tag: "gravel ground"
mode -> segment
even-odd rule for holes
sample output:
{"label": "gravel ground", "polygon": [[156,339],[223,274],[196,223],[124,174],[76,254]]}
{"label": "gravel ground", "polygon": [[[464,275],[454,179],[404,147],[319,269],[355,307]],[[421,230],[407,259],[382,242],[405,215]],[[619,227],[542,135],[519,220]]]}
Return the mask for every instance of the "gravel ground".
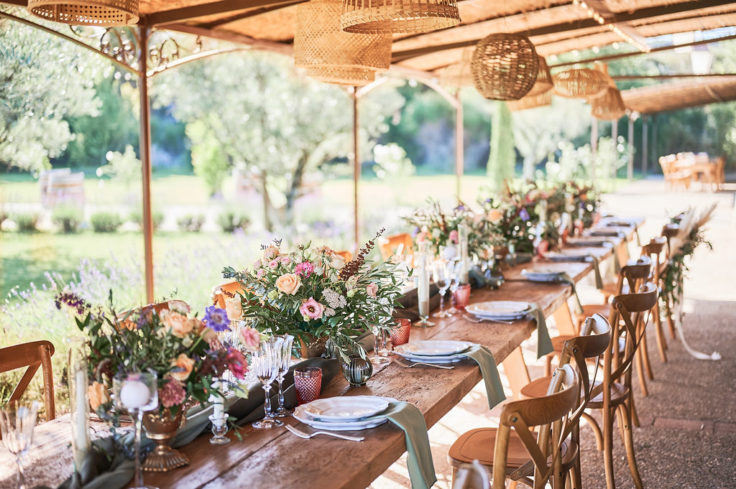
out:
{"label": "gravel ground", "polygon": [[[644,216],[647,220],[641,234],[643,241],[658,234],[667,217],[689,206],[701,207],[717,201],[718,207],[706,234],[713,245],[713,252],[703,248],[696,252],[685,287],[685,311],[684,330],[691,348],[710,354],[717,350],[723,357],[718,361],[696,360],[685,351],[681,342],[669,338],[668,364],[660,362],[652,330],[649,339],[650,356],[655,379],[648,382],[649,396],[642,397],[635,377],[635,395],[642,426],[634,431],[635,450],[644,487],[662,489],[717,489],[736,488],[736,382],[732,379],[736,368],[736,284],[733,277],[736,272],[736,255],[730,248],[736,241],[736,185],[732,184],[718,194],[703,192],[676,192],[666,189],[661,180],[647,180],[634,183],[604,198],[605,209],[619,216]],[[499,406],[489,413],[486,406],[484,388],[479,385],[455,408],[430,430],[434,462],[439,481],[434,488],[450,488],[450,467],[446,460],[449,447],[460,434],[475,427],[497,425]],[[602,453],[597,450],[591,428],[582,425],[582,466],[584,488],[605,488]],[[370,486],[375,489],[388,489],[410,487],[404,456]],[[620,436],[614,435],[614,458],[617,487],[624,489],[633,487]],[[534,359],[534,343],[525,344],[525,355],[532,378],[542,374],[542,364]],[[590,289],[581,291],[583,301],[596,300],[597,292]]]}

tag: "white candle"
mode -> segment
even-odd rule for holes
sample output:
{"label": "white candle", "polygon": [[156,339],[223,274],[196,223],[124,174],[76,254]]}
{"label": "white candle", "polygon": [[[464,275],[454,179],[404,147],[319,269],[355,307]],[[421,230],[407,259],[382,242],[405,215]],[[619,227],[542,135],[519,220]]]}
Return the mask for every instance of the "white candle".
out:
{"label": "white candle", "polygon": [[148,403],[151,395],[149,388],[144,382],[138,381],[128,381],[123,386],[120,392],[121,401],[126,408],[130,410],[140,409]]}
{"label": "white candle", "polygon": [[87,375],[85,369],[79,369],[74,374],[74,414],[72,430],[74,459],[75,467],[79,470],[89,450],[89,440],[87,426],[88,406],[87,385]]}

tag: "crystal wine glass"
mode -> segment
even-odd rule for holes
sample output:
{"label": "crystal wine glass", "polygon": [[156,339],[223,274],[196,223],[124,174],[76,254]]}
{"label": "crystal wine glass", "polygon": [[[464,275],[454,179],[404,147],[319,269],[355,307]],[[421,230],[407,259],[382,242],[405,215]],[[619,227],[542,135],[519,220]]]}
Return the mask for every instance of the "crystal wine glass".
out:
{"label": "crystal wine glass", "polygon": [[389,364],[390,362],[388,357],[390,348],[389,345],[390,340],[389,335],[389,331],[384,327],[376,325],[372,329],[374,336],[374,350],[373,355],[369,358],[372,364],[377,367]]}
{"label": "crystal wine glass", "polygon": [[18,473],[18,489],[26,489],[26,485],[22,459],[31,446],[33,439],[33,432],[36,422],[39,406],[39,402],[34,402],[29,405],[21,403],[18,401],[11,401],[4,408],[0,409],[0,431],[4,445],[15,457]]}
{"label": "crystal wine glass", "polygon": [[276,411],[276,417],[282,418],[291,414],[291,411],[286,409],[283,388],[283,382],[289,370],[291,361],[291,354],[294,337],[288,334],[281,337],[280,359],[277,377],[278,385],[278,407]]}
{"label": "crystal wine glass", "polygon": [[158,405],[158,393],[157,374],[153,372],[137,372],[119,375],[113,379],[113,389],[116,406],[122,410],[126,410],[133,418],[135,422],[135,440],[134,444],[135,454],[135,475],[132,489],[158,489],[152,486],[144,485],[141,467],[140,450],[143,416],[145,412],[155,409]]}
{"label": "crystal wine glass", "polygon": [[280,344],[283,340],[279,338],[272,337],[261,342],[257,351],[253,354],[252,361],[252,367],[256,375],[263,386],[265,396],[264,405],[264,419],[253,423],[252,426],[257,429],[270,429],[276,426],[283,426],[283,421],[274,418],[272,411],[270,395],[271,385],[278,375],[280,363]]}
{"label": "crystal wine glass", "polygon": [[450,288],[450,307],[447,312],[447,316],[451,316],[457,313],[458,309],[455,308],[454,301],[455,294],[459,287],[460,283],[460,279],[462,263],[461,261],[455,261],[448,264],[450,283],[449,290]]}
{"label": "crystal wine glass", "polygon": [[448,262],[444,260],[436,260],[433,264],[432,268],[433,280],[439,288],[440,296],[440,311],[434,316],[441,318],[450,316],[444,308],[445,295],[450,285],[451,280]]}

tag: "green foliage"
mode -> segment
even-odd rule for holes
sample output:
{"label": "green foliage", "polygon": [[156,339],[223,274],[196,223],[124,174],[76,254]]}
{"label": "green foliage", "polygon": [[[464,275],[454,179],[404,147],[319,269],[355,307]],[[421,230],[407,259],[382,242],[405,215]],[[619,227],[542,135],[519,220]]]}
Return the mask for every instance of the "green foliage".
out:
{"label": "green foliage", "polygon": [[7,21],[0,24],[0,126],[0,165],[34,171],[49,167],[49,159],[59,156],[73,137],[65,117],[88,116],[98,116],[100,106],[93,87],[94,81],[101,78],[106,65],[100,57],[69,42],[24,25]]}
{"label": "green foliage", "polygon": [[250,223],[249,217],[245,214],[238,210],[228,209],[220,213],[217,218],[217,222],[224,232],[228,233],[232,233],[237,230],[246,231]]}
{"label": "green foliage", "polygon": [[60,228],[61,232],[66,233],[73,233],[78,232],[83,220],[83,213],[80,208],[73,206],[61,206],[56,208],[55,208],[52,214],[52,222]]}
{"label": "green foliage", "polygon": [[109,233],[117,231],[123,222],[119,214],[112,212],[97,212],[90,217],[90,223],[95,233]]}
{"label": "green foliage", "polygon": [[[163,222],[165,217],[164,213],[156,209],[152,209],[152,218],[154,230],[158,230]],[[136,207],[129,215],[129,220],[132,222],[137,224],[142,227],[143,223],[142,210]]]}
{"label": "green foliage", "polygon": [[378,178],[384,180],[398,181],[411,176],[417,171],[409,158],[408,159],[405,150],[395,143],[391,143],[387,145],[377,144],[374,149],[374,157],[375,163],[373,170]]}
{"label": "green foliage", "polygon": [[195,174],[202,178],[211,197],[221,192],[223,182],[230,172],[231,162],[230,158],[226,155],[216,137],[207,124],[202,121],[194,121],[186,126],[186,134],[192,142],[192,149],[191,156]]}
{"label": "green foliage", "polygon": [[120,153],[115,151],[108,151],[105,156],[107,164],[98,168],[97,173],[98,177],[107,176],[120,182],[128,189],[134,182],[141,180],[141,162],[136,156],[134,149],[130,144],[125,147],[124,153]]}
{"label": "green foliage", "polygon": [[22,232],[26,233],[33,232],[37,231],[37,226],[39,219],[39,214],[31,212],[21,212],[17,213],[10,214],[10,219],[16,224],[18,232]]}
{"label": "green foliage", "polygon": [[204,215],[200,214],[190,214],[182,216],[177,219],[177,224],[180,231],[187,232],[200,232],[205,220]]}
{"label": "green foliage", "polygon": [[502,102],[497,102],[495,109],[491,135],[491,151],[488,162],[487,173],[492,181],[491,185],[496,190],[501,189],[506,181],[512,179],[514,175],[515,160],[514,143],[514,135],[512,131],[512,122],[510,112],[506,104]]}

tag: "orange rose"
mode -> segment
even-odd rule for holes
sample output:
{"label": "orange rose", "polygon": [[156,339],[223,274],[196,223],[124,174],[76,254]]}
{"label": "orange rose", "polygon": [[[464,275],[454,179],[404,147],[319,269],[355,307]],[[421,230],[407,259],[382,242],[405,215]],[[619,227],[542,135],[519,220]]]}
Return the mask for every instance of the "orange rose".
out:
{"label": "orange rose", "polygon": [[192,320],[179,313],[168,310],[161,311],[161,319],[163,324],[166,329],[171,331],[176,336],[182,338],[188,335],[192,330],[197,320]]}
{"label": "orange rose", "polygon": [[502,211],[498,209],[492,209],[488,211],[488,218],[490,221],[495,223],[500,221],[502,219],[503,215]]}
{"label": "orange rose", "polygon": [[91,410],[96,412],[99,406],[108,402],[109,400],[108,390],[105,385],[99,382],[95,381],[88,388],[88,397]]}
{"label": "orange rose", "polygon": [[277,279],[275,283],[276,286],[279,291],[288,295],[295,295],[301,285],[301,280],[299,276],[295,274],[284,274]]}
{"label": "orange rose", "polygon": [[171,364],[173,367],[177,367],[177,370],[170,373],[171,377],[184,383],[191,373],[193,369],[194,365],[194,361],[185,354],[181,353],[176,359],[172,360]]}

